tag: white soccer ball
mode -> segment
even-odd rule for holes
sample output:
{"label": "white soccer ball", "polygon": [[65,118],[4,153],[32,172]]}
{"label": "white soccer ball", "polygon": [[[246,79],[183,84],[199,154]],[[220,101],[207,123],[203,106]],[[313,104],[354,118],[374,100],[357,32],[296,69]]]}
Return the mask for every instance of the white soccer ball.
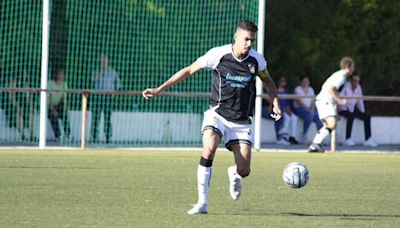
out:
{"label": "white soccer ball", "polygon": [[284,168],[283,175],[283,179],[286,185],[292,188],[300,188],[305,186],[309,179],[309,172],[306,166],[302,164],[297,162],[294,162],[289,164]]}

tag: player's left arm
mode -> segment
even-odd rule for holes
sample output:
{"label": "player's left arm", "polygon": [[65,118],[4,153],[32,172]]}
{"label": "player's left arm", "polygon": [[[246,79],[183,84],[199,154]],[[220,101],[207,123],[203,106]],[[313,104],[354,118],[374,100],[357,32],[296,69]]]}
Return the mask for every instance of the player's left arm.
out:
{"label": "player's left arm", "polygon": [[273,114],[271,114],[271,117],[275,119],[275,121],[278,121],[281,117],[281,111],[279,103],[279,100],[277,96],[276,86],[270,75],[266,67],[264,70],[258,72],[257,74],[263,82],[263,83],[267,90],[268,94],[272,101],[273,107]]}

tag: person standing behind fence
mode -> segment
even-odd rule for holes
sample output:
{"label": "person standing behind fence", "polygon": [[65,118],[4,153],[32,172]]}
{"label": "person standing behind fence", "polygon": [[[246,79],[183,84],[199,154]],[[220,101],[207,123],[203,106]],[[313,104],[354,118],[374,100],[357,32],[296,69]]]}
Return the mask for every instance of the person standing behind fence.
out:
{"label": "person standing behind fence", "polygon": [[[313,121],[316,125],[318,131],[323,126],[321,121],[315,108],[314,98],[300,98],[293,101],[293,110],[296,115],[300,117],[303,121],[303,127],[301,141],[305,143],[308,141],[306,135],[311,124]],[[301,77],[300,83],[294,90],[294,94],[301,96],[314,96],[315,94],[313,89],[310,85],[309,77],[305,75]]]}
{"label": "person standing behind fence", "polygon": [[[92,114],[91,137],[91,142],[98,142],[98,126],[100,122],[102,111],[104,114],[104,130],[106,143],[110,142],[112,135],[112,127],[111,118],[113,103],[113,95],[106,94],[102,94],[96,95],[92,95],[92,104],[91,108]],[[109,66],[109,62],[108,57],[104,55],[100,60],[100,69],[94,72],[91,79],[94,90],[105,91],[115,91],[119,90],[120,86],[120,80],[117,72],[113,68]]]}
{"label": "person standing behind fence", "polygon": [[[8,98],[10,106],[6,113],[10,122],[10,126],[17,128],[19,135],[20,141],[27,141],[27,138],[29,139],[28,141],[37,141],[37,139],[34,135],[34,120],[36,115],[36,111],[34,98],[34,94],[28,91],[22,92],[13,92],[9,93]],[[17,75],[14,77],[12,79],[9,86],[10,88],[23,89],[27,90],[31,87],[30,82],[30,78],[26,70],[22,72],[22,75]],[[25,128],[28,128],[28,137],[27,137],[25,133]]]}
{"label": "person standing behind fence", "polygon": [[[13,92],[6,93],[7,98],[5,99],[7,103],[5,111],[6,115],[9,125],[10,128],[14,128],[18,131],[19,139],[20,140],[25,142],[24,125],[22,107],[21,101],[20,97],[24,94],[20,92],[11,91]],[[16,89],[21,86],[20,85],[20,81],[17,76],[12,76],[8,86],[11,89]]]}
{"label": "person standing behind fence", "polygon": [[[339,114],[343,116],[347,119],[346,130],[346,139],[345,144],[349,146],[354,146],[355,144],[351,138],[352,129],[354,118],[360,119],[364,122],[364,126],[365,140],[366,140],[363,145],[374,147],[378,145],[372,140],[371,135],[371,119],[370,115],[365,112],[365,108],[363,100],[349,99],[347,105],[339,105]],[[360,79],[359,75],[353,75],[351,78],[351,82],[346,82],[340,96],[363,96],[362,89],[359,83]]]}
{"label": "person standing behind fence", "polygon": [[[59,119],[63,120],[65,139],[70,139],[70,126],[68,118],[67,104],[67,94],[55,92],[56,93],[49,93],[48,98],[48,117],[50,121],[56,140],[59,141],[61,136],[58,120]],[[60,69],[57,73],[52,80],[49,81],[48,88],[50,90],[67,90],[68,86],[65,80],[65,74],[64,69]]]}

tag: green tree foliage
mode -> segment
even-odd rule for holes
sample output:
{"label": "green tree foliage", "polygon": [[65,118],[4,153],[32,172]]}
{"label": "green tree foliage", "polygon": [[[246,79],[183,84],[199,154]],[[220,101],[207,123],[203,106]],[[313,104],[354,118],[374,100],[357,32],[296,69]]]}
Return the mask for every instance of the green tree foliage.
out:
{"label": "green tree foliage", "polygon": [[332,72],[338,69],[338,63],[341,57],[346,55],[355,58],[357,70],[361,77],[365,95],[384,95],[393,96],[400,96],[400,0],[327,0],[323,1],[315,0],[296,0],[274,1],[269,0],[267,4],[267,38],[266,53],[272,75],[280,73],[287,75],[293,87],[298,81],[298,76],[308,73],[317,92],[321,84]]}

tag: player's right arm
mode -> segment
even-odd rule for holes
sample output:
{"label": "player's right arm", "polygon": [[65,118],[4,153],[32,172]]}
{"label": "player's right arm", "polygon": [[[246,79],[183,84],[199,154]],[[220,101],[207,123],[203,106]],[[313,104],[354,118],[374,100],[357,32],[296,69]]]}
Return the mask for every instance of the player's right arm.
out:
{"label": "player's right arm", "polygon": [[196,73],[200,71],[204,68],[202,64],[197,60],[189,66],[186,67],[178,71],[165,82],[157,88],[148,88],[143,91],[142,94],[145,99],[149,99],[155,96],[169,88],[175,85],[189,77]]}

